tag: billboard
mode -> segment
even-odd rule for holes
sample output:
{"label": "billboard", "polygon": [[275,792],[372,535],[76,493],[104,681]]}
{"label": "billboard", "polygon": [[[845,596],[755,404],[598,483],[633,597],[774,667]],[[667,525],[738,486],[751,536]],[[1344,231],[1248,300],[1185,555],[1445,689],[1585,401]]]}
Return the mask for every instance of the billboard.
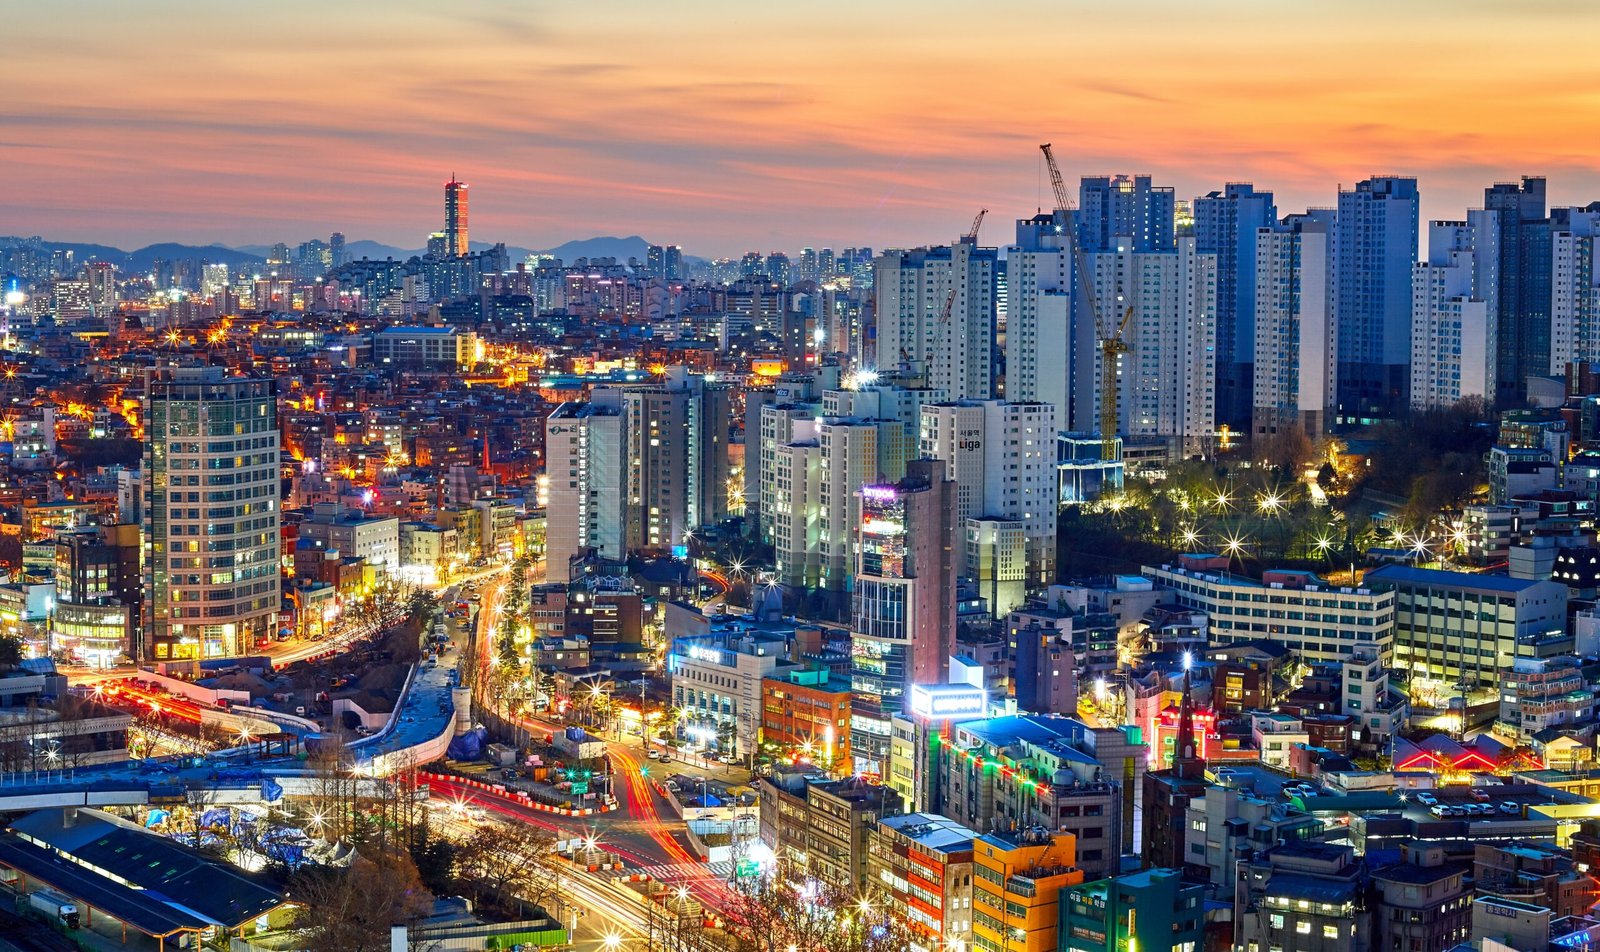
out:
{"label": "billboard", "polygon": [[939,685],[912,685],[909,694],[909,709],[912,714],[931,720],[943,720],[984,716],[988,709],[987,692],[982,688],[964,684],[943,684]]}

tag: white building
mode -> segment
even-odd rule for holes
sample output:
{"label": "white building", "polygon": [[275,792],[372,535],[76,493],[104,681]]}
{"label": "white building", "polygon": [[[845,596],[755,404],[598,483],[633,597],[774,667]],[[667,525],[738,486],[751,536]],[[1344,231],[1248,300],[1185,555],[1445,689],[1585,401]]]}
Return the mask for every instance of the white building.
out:
{"label": "white building", "polygon": [[1259,229],[1256,236],[1252,432],[1256,437],[1269,437],[1283,427],[1298,426],[1313,440],[1324,433],[1333,415],[1337,374],[1337,328],[1333,310],[1331,256],[1332,211],[1315,210],[1303,215],[1288,216],[1279,227]]}
{"label": "white building", "polygon": [[1057,214],[1043,214],[1017,222],[1017,243],[1008,250],[1006,266],[1006,398],[1012,401],[1048,403],[1056,408],[1056,422],[1060,429],[1093,432],[1098,424],[1090,407],[1077,407],[1074,400],[1074,372],[1094,357],[1095,339],[1090,322],[1074,320],[1075,276],[1069,230]]}
{"label": "white building", "polygon": [[340,556],[360,558],[384,572],[393,574],[400,570],[400,522],[394,516],[371,516],[359,509],[341,510],[335,503],[318,503],[314,508],[312,516],[300,525],[301,537],[313,540],[326,550],[339,552]]}
{"label": "white building", "polygon": [[1495,213],[1473,210],[1467,222],[1435,221],[1430,223],[1428,259],[1413,265],[1410,382],[1410,406],[1419,410],[1447,408],[1467,397],[1491,397],[1496,393],[1496,329],[1499,233]]}
{"label": "white building", "polygon": [[604,395],[598,391],[590,404],[566,403],[556,409],[546,421],[546,471],[549,487],[546,561],[549,581],[569,582],[569,559],[586,549],[593,548],[604,558],[620,559],[626,556],[627,468],[625,428],[618,401],[604,403]]}
{"label": "white building", "polygon": [[[947,476],[957,483],[957,525],[967,526],[971,541],[971,520],[978,518],[1015,522],[1021,527],[1027,543],[1027,583],[1043,586],[1054,581],[1058,486],[1055,408],[1048,404],[986,400],[922,406],[920,456],[945,461]],[[996,527],[979,535],[992,543],[1000,541]],[[966,573],[974,572],[973,551],[969,548],[966,558]]]}
{"label": "white building", "polygon": [[[714,745],[723,753],[742,757],[757,751],[762,720],[762,682],[783,664],[793,629],[779,630],[742,621],[716,619],[708,633],[675,638],[667,657],[673,705],[684,712],[678,727],[679,733],[709,746]],[[729,749],[723,739],[733,739],[733,749]]]}
{"label": "white building", "polygon": [[[994,384],[992,355],[996,316],[996,248],[978,248],[974,242],[962,238],[955,245],[884,253],[875,262],[874,288],[877,329],[877,362],[880,367],[919,366],[927,372],[929,385],[957,399],[983,399],[992,396]],[[954,296],[948,319],[942,317],[953,288]]]}
{"label": "white building", "polygon": [[[1161,438],[1185,456],[1204,453],[1216,429],[1216,344],[1217,322],[1216,256],[1196,253],[1193,238],[1181,238],[1175,252],[1140,253],[1124,250],[1088,256],[1095,283],[1096,307],[1102,322],[1113,327],[1122,321],[1129,307],[1133,312],[1123,336],[1130,350],[1121,357],[1118,371],[1120,394],[1119,433],[1124,436]],[[1093,407],[1093,419],[1098,420],[1102,364],[1097,346],[1086,354],[1094,371],[1082,367],[1074,374],[1077,406]]]}
{"label": "white building", "polygon": [[1600,245],[1595,241],[1600,229],[1600,202],[1581,209],[1557,209],[1553,211],[1551,330],[1551,375],[1565,376],[1569,361],[1600,361]]}

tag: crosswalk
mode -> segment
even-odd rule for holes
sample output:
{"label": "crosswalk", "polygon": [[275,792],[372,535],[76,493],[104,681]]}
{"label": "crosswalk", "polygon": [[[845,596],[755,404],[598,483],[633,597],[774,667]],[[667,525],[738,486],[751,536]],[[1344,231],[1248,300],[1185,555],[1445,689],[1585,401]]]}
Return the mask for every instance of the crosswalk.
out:
{"label": "crosswalk", "polygon": [[732,876],[733,863],[729,861],[720,861],[711,863],[696,863],[662,864],[640,867],[630,867],[610,873],[615,878],[620,878],[641,873],[647,875],[654,881],[668,883],[695,880],[713,879],[726,881]]}

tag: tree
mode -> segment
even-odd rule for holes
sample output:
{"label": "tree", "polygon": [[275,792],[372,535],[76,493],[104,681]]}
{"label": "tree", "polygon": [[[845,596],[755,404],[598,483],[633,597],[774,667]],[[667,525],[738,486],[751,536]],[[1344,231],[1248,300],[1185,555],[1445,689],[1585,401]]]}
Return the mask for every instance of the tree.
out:
{"label": "tree", "polygon": [[556,834],[527,822],[478,827],[457,848],[457,873],[480,904],[500,905],[508,895],[548,910],[564,901],[560,861],[556,855]]}
{"label": "tree", "polygon": [[0,671],[7,671],[17,669],[23,660],[24,644],[23,639],[17,636],[8,634],[0,636]]}
{"label": "tree", "polygon": [[822,952],[899,952],[910,947],[916,939],[886,895],[873,892],[862,892],[812,879],[782,865],[770,875],[745,878],[735,882],[733,900],[724,910],[730,952],[784,952],[791,947]]}
{"label": "tree", "polygon": [[374,849],[357,855],[348,869],[317,867],[304,869],[292,879],[288,896],[299,905],[289,928],[297,933],[298,947],[306,952],[388,952],[393,924],[414,924],[429,913],[433,901],[408,854]]}

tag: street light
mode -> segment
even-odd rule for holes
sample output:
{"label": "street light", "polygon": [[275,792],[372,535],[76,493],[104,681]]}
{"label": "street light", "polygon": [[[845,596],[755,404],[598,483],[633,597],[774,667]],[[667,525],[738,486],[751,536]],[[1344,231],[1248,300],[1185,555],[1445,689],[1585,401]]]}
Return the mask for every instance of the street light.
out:
{"label": "street light", "polygon": [[615,950],[621,947],[622,940],[622,936],[618,933],[613,932],[606,935],[603,940],[604,947],[609,950]]}

